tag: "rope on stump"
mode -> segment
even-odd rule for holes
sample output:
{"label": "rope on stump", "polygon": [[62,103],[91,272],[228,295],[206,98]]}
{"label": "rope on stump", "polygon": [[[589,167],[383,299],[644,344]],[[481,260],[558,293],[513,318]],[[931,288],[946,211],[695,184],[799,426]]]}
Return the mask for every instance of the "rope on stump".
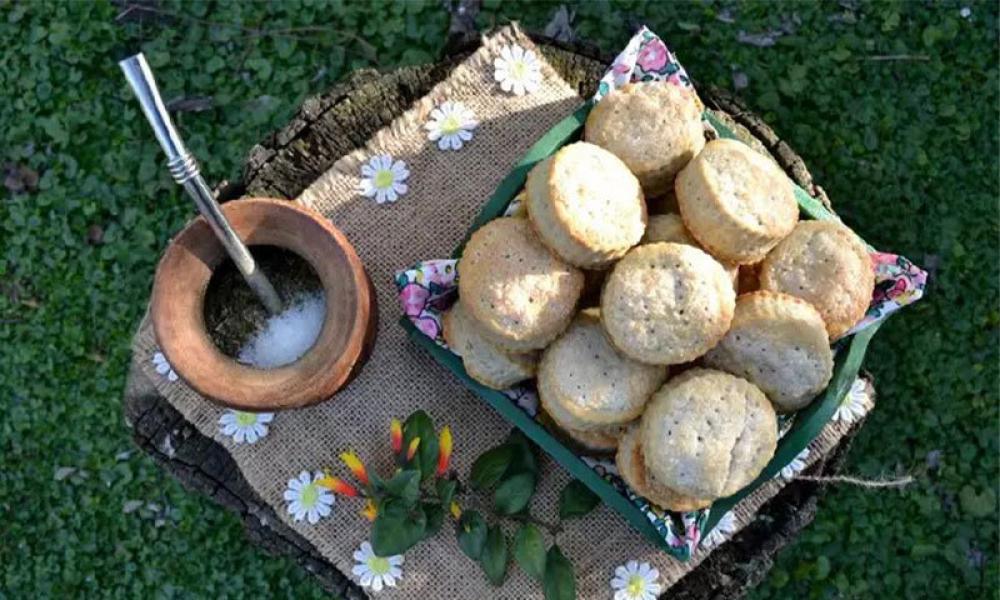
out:
{"label": "rope on stump", "polygon": [[795,479],[825,484],[832,483],[839,483],[851,485],[869,489],[888,488],[903,488],[909,485],[915,481],[913,477],[909,475],[894,479],[863,479],[858,477],[837,475],[835,476],[799,476]]}

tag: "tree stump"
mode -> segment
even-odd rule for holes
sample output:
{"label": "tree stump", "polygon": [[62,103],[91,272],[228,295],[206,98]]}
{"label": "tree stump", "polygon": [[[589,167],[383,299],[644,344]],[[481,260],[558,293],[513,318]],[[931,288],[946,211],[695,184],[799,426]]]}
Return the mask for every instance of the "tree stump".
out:
{"label": "tree stump", "polygon": [[[363,145],[372,134],[387,125],[440,81],[475,48],[479,41],[459,38],[448,44],[446,59],[436,64],[402,68],[383,73],[369,69],[359,70],[325,94],[307,99],[289,124],[254,147],[245,162],[242,181],[221,184],[217,191],[222,202],[246,195],[293,199],[342,156]],[[363,591],[323,558],[310,543],[285,525],[251,488],[224,447],[202,435],[158,393],[133,358],[124,394],[124,415],[137,445],[187,488],[203,494],[239,515],[251,541],[272,553],[290,556],[316,577],[322,587],[338,598],[367,598]],[[818,484],[800,480],[791,483],[763,506],[754,520],[664,594],[682,600],[740,597],[762,580],[772,566],[775,555],[814,519],[822,489]],[[720,90],[702,87],[698,91],[710,109],[714,109],[772,155],[796,183],[829,206],[829,202],[821,188],[815,185],[802,159],[773,130],[735,98]],[[584,97],[591,96],[610,58],[583,44],[566,45],[544,37],[532,35],[548,61]],[[815,476],[838,473],[861,421],[831,454],[816,462],[807,473]]]}

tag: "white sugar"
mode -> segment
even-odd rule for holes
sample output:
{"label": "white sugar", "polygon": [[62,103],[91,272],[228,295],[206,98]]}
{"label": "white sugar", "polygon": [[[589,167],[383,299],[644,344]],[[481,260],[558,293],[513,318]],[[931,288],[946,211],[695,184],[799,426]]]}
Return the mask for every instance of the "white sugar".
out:
{"label": "white sugar", "polygon": [[292,363],[306,353],[316,340],[323,325],[326,308],[324,295],[319,292],[298,299],[280,314],[269,317],[262,329],[256,332],[240,350],[238,360],[242,363],[265,369],[279,367]]}

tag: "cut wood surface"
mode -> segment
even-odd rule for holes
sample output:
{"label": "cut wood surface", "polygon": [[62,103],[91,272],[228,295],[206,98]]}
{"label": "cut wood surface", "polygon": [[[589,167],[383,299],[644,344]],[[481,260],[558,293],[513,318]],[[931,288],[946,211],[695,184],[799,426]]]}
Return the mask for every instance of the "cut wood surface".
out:
{"label": "cut wood surface", "polygon": [[[363,145],[370,136],[399,116],[472,51],[471,41],[450,44],[446,59],[434,65],[402,68],[384,73],[361,69],[323,95],[308,99],[290,123],[254,147],[246,160],[242,182],[222,183],[217,190],[222,201],[245,196],[294,198],[340,157]],[[251,541],[271,553],[289,556],[316,577],[322,587],[339,598],[366,598],[365,593],[328,562],[305,539],[283,523],[249,486],[224,447],[197,432],[154,388],[133,359],[123,399],[125,419],[138,445],[187,488],[202,493],[239,515]],[[778,551],[795,539],[799,531],[813,520],[823,488],[814,482],[794,481],[764,505],[756,519],[664,594],[672,598],[685,600],[740,597],[765,577]],[[795,182],[830,206],[822,189],[815,185],[803,161],[774,131],[735,98],[719,90],[703,87],[698,90],[705,103],[755,139],[747,139],[770,152]],[[586,98],[592,94],[610,56],[602,56],[586,45],[569,46],[533,35],[552,66]],[[810,475],[830,475],[838,472],[861,420],[833,453],[819,460],[806,473]]]}

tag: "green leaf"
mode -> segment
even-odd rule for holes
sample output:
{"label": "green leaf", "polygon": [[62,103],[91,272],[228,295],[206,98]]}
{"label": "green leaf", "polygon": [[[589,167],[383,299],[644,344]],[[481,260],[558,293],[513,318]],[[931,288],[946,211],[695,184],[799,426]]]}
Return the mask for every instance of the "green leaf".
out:
{"label": "green leaf", "polygon": [[408,48],[403,53],[400,60],[401,64],[406,65],[418,65],[428,63],[433,61],[433,56],[427,51],[417,48]]}
{"label": "green leaf", "polygon": [[537,474],[537,463],[534,452],[534,448],[532,444],[524,434],[515,428],[508,437],[507,443],[511,445],[514,449],[513,455],[508,473],[530,473]]}
{"label": "green leaf", "polygon": [[387,493],[401,500],[407,508],[411,507],[415,504],[419,497],[420,491],[419,487],[420,483],[420,475],[418,471],[413,469],[408,469],[397,472],[391,479],[384,483],[384,488]]}
{"label": "green leaf", "polygon": [[268,59],[262,58],[251,58],[246,61],[246,66],[256,71],[259,77],[264,80],[268,79],[271,75],[273,70],[271,63]]}
{"label": "green leaf", "polygon": [[559,511],[560,519],[568,519],[582,516],[587,514],[600,504],[600,498],[581,482],[574,479],[566,485],[560,493],[559,504]]}
{"label": "green leaf", "polygon": [[426,515],[420,510],[410,511],[398,501],[390,499],[382,503],[372,528],[372,545],[375,552],[378,556],[391,556],[403,553],[423,538],[426,525]]}
{"label": "green leaf", "polygon": [[449,511],[457,486],[457,481],[445,479],[438,480],[436,485],[438,497],[442,506],[445,511]]}
{"label": "green leaf", "polygon": [[960,491],[959,496],[960,504],[964,512],[976,518],[983,518],[992,514],[996,505],[996,494],[990,488],[985,488],[982,493],[977,494],[974,488],[969,485],[964,485]]}
{"label": "green leaf", "polygon": [[457,538],[460,549],[470,558],[474,560],[479,560],[485,544],[487,535],[487,527],[484,519],[478,511],[468,510],[463,513],[457,528]]}
{"label": "green leaf", "polygon": [[495,525],[489,529],[480,559],[480,563],[489,580],[493,585],[498,586],[502,584],[507,570],[508,554],[507,541],[501,529]]}
{"label": "green leaf", "polygon": [[426,519],[426,526],[422,538],[427,539],[437,534],[441,529],[443,522],[445,513],[447,509],[436,503],[422,502],[421,507]]}
{"label": "green leaf", "polygon": [[820,555],[816,561],[816,568],[814,574],[814,578],[817,580],[824,580],[829,576],[831,569],[831,565],[829,560],[826,556]]}
{"label": "green leaf", "polygon": [[507,443],[488,450],[478,457],[473,464],[470,475],[470,484],[473,489],[481,490],[491,487],[497,483],[510,466],[514,454],[515,448]]}
{"label": "green leaf", "polygon": [[225,62],[221,57],[217,55],[213,55],[204,65],[205,69],[208,73],[214,73],[220,70],[225,67]]}
{"label": "green leaf", "polygon": [[508,515],[518,513],[528,505],[535,488],[535,475],[531,473],[519,473],[501,482],[495,491],[495,507],[498,513]]}
{"label": "green leaf", "polygon": [[516,535],[514,549],[514,555],[518,563],[525,572],[534,579],[541,580],[545,572],[546,555],[543,538],[539,529],[534,524],[526,523],[521,526]]}
{"label": "green leaf", "polygon": [[545,570],[543,581],[543,587],[545,600],[574,600],[576,596],[575,579],[572,564],[563,554],[557,545],[553,545],[549,550],[546,557]]}
{"label": "green leaf", "polygon": [[404,453],[414,438],[419,436],[420,440],[417,452],[410,466],[419,470],[423,480],[429,479],[435,473],[438,455],[438,442],[433,423],[426,411],[418,410],[409,416],[403,426],[404,440]]}

